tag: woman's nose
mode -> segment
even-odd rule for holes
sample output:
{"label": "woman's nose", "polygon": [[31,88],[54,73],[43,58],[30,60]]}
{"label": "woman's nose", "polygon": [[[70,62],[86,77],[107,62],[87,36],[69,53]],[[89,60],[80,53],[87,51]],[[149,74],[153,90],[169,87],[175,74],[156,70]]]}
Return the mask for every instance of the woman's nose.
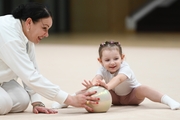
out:
{"label": "woman's nose", "polygon": [[49,35],[49,33],[47,32],[43,35],[46,37],[50,36]]}

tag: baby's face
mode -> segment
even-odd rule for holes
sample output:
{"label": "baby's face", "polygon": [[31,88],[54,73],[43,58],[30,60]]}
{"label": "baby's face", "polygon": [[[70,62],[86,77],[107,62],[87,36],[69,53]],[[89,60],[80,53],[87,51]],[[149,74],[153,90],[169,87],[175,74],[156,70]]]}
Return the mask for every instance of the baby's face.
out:
{"label": "baby's face", "polygon": [[109,72],[113,74],[114,73],[120,69],[120,65],[121,65],[123,59],[122,58],[118,50],[114,49],[110,50],[103,50],[102,54],[101,63]]}

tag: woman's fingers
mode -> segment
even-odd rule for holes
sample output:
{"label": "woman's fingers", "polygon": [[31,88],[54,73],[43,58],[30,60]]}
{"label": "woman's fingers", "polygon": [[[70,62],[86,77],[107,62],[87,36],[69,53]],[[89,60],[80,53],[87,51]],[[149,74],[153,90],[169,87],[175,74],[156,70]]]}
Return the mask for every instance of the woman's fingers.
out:
{"label": "woman's fingers", "polygon": [[93,112],[93,109],[87,105],[82,106],[88,111]]}
{"label": "woman's fingers", "polygon": [[52,114],[58,113],[58,111],[52,109],[48,109],[48,112]]}
{"label": "woman's fingers", "polygon": [[83,94],[86,96],[90,96],[97,93],[97,91],[88,91]]}
{"label": "woman's fingers", "polygon": [[36,106],[38,107],[33,108],[33,113],[37,113],[35,114],[41,113],[50,114],[54,114],[58,112],[58,111],[52,109],[44,108],[46,107],[42,107]]}

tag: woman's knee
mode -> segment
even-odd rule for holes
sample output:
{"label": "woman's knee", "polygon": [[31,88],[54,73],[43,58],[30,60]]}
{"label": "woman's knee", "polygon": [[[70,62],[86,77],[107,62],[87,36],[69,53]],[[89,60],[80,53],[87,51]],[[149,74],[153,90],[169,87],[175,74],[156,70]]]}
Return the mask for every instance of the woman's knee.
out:
{"label": "woman's knee", "polygon": [[12,110],[13,104],[13,103],[10,97],[6,96],[0,96],[0,115],[3,115],[8,113]]}
{"label": "woman's knee", "polygon": [[14,80],[11,80],[11,81],[4,83],[2,87],[10,97],[13,103],[13,107],[10,112],[19,112],[23,111],[28,107],[30,99],[28,94],[22,86]]}
{"label": "woman's knee", "polygon": [[15,100],[12,100],[17,104],[15,104],[10,112],[21,112],[27,109],[28,105],[29,105],[30,99],[28,94],[25,94],[17,97],[19,98]]}

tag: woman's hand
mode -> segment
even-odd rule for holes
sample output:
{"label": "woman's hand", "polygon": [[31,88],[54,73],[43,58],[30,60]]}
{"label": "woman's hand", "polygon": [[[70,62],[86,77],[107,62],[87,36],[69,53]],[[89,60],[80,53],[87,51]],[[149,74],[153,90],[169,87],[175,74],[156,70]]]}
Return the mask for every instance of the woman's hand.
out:
{"label": "woman's hand", "polygon": [[86,92],[82,94],[78,94],[75,96],[71,96],[69,95],[67,99],[66,99],[64,103],[75,107],[82,107],[92,112],[93,112],[93,109],[87,105],[90,104],[98,104],[98,103],[100,99],[96,97],[92,97],[90,96],[98,92],[94,91],[91,91],[93,92]]}
{"label": "woman's hand", "polygon": [[38,114],[39,113],[52,114],[58,113],[59,112],[53,109],[49,109],[45,107],[43,103],[39,102],[35,102],[37,103],[32,103],[33,109],[33,113]]}

